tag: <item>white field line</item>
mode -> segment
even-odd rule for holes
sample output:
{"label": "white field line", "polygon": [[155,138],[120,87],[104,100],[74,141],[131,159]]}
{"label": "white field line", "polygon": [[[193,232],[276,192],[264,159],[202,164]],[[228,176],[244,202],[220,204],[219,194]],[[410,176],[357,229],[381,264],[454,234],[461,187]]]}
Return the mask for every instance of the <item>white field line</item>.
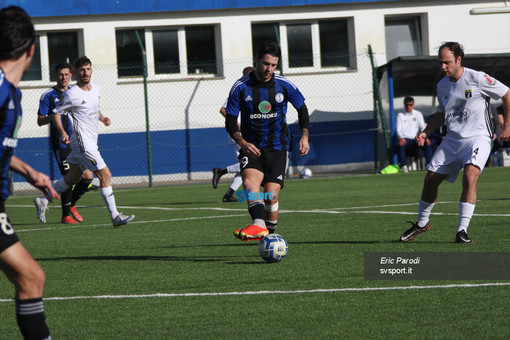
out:
{"label": "white field line", "polygon": [[[123,206],[119,208],[126,209],[136,209],[140,210],[144,209],[151,210],[164,210],[169,211],[192,210],[205,210],[228,211],[247,211],[246,207],[240,208],[231,208],[209,207],[183,208],[157,207],[149,207],[127,206]],[[392,207],[415,206],[419,203],[406,203],[404,204],[380,205],[369,206],[351,207],[343,207],[327,209],[328,210],[342,210],[365,209],[381,208]],[[6,207],[17,208],[34,208],[33,204],[29,205],[6,205]],[[100,206],[79,206],[78,204],[77,208],[99,208],[103,209],[106,207]],[[442,202],[436,202],[436,204],[447,204],[458,203],[458,201],[446,201]],[[314,209],[314,210],[320,211],[324,209]],[[60,206],[55,205],[55,207],[60,209]],[[48,207],[53,208],[53,205]]]}
{"label": "white field line", "polygon": [[[134,221],[129,224],[138,224],[174,222],[193,220],[238,217],[247,216],[247,208],[231,208],[209,207],[187,208],[151,207],[123,206],[117,208],[132,210],[149,210],[172,211],[188,211],[192,210],[213,211],[238,212],[243,212],[243,214],[214,216],[202,216],[181,218],[163,219],[147,221]],[[366,209],[372,209],[394,207],[417,206],[417,203],[381,205],[324,209],[300,210],[280,210],[280,213],[289,213],[346,214],[381,214],[404,215],[417,215],[417,210],[416,212],[365,210]],[[33,229],[16,229],[16,232],[20,232],[43,231],[106,226],[111,226],[110,222],[105,224],[79,225],[70,225],[54,227],[45,227]],[[510,217],[510,214],[480,214],[474,213],[472,217]],[[431,215],[444,216],[457,216],[458,212],[452,213],[431,212]],[[33,205],[6,205],[6,207],[15,208],[33,208]],[[88,207],[86,206],[78,206],[79,208],[96,209],[105,209],[105,207],[97,206]],[[443,202],[438,202],[435,204],[458,204],[458,201],[445,201]]]}
{"label": "white field line", "polygon": [[[237,214],[235,215],[208,216],[194,217],[183,218],[165,219],[161,220],[141,221],[134,221],[128,224],[140,224],[155,223],[170,222],[192,220],[211,219],[218,218],[239,217],[246,216],[246,214]],[[98,224],[84,225],[86,224],[78,225],[80,224],[74,225],[60,225],[57,227],[51,227],[31,229],[15,229],[16,233],[20,232],[43,231],[54,230],[71,229],[91,227],[106,226],[112,226],[111,222],[104,224]]]}
{"label": "white field line", "polygon": [[[279,291],[269,291],[265,290],[259,291],[229,292],[215,292],[193,293],[162,293],[146,294],[124,295],[108,295],[86,296],[54,297],[45,297],[44,301],[82,300],[115,299],[159,298],[190,297],[228,296],[264,295],[277,294],[275,295],[292,294],[332,293],[357,292],[384,291],[413,290],[436,289],[467,288],[494,287],[510,286],[510,282],[506,283],[495,282],[493,283],[466,284],[431,285],[417,286],[378,287],[354,288],[322,289],[301,290]],[[13,299],[0,299],[0,303],[13,302]]]}

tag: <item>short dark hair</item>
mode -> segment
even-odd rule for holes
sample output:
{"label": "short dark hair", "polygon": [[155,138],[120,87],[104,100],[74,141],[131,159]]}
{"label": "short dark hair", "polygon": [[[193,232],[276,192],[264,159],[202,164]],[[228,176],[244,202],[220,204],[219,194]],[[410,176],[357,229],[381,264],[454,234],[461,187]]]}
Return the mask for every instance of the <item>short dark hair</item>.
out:
{"label": "short dark hair", "polygon": [[12,59],[16,60],[29,50],[35,41],[36,35],[30,16],[21,8],[16,6],[10,6],[0,10],[0,60],[8,60]]}
{"label": "short dark hair", "polygon": [[76,60],[75,64],[75,68],[78,69],[82,66],[85,65],[90,64],[92,67],[92,63],[91,61],[88,57],[84,56],[83,56]]}
{"label": "short dark hair", "polygon": [[464,51],[463,47],[460,43],[456,42],[444,42],[440,47],[438,51],[438,54],[440,54],[442,49],[445,48],[449,49],[453,54],[456,60],[459,56],[460,57],[462,62],[464,55]]}
{"label": "short dark hair", "polygon": [[60,63],[55,66],[55,74],[56,74],[61,70],[67,68],[70,70],[72,70],[72,66],[68,63],[66,62],[64,63]]}
{"label": "short dark hair", "polygon": [[274,57],[279,57],[277,58],[281,59],[281,51],[280,47],[276,42],[272,41],[268,41],[266,42],[265,42],[261,45],[259,47],[256,54],[257,60],[260,60],[265,54],[269,54]]}
{"label": "short dark hair", "polygon": [[410,96],[406,96],[404,99],[404,104],[406,104],[412,102],[414,103],[414,98]]}
{"label": "short dark hair", "polygon": [[244,68],[242,72],[244,74],[242,75],[246,75],[248,74],[255,70],[255,68],[251,66],[248,66]]}

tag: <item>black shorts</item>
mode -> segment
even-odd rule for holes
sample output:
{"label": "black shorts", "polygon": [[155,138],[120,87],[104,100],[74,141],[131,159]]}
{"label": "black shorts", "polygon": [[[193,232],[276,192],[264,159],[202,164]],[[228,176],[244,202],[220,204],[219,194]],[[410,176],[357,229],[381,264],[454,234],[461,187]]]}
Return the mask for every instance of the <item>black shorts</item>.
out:
{"label": "black shorts", "polygon": [[7,215],[4,211],[4,202],[0,200],[0,211],[1,209],[0,216],[0,254],[5,250],[19,241],[19,240],[11,225],[11,224]]}
{"label": "black shorts", "polygon": [[56,160],[60,170],[62,176],[64,176],[69,170],[69,165],[66,160],[70,153],[71,153],[71,149],[72,148],[68,147],[67,148],[59,149],[55,149],[54,152]]}
{"label": "black shorts", "polygon": [[275,183],[280,184],[281,188],[283,188],[286,175],[288,160],[288,150],[271,150],[261,149],[261,156],[258,158],[249,158],[241,148],[239,157],[241,168],[241,172],[245,169],[251,168],[252,169],[256,169],[260,171],[264,174],[264,178],[262,182],[262,186],[266,183]]}

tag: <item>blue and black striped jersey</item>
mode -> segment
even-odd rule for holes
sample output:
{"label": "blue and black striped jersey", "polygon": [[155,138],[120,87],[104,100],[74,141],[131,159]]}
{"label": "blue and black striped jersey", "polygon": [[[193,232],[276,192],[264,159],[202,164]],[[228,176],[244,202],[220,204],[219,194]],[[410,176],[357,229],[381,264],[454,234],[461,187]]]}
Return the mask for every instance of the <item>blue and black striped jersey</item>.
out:
{"label": "blue and black striped jersey", "polygon": [[22,121],[21,98],[21,91],[6,79],[2,69],[0,69],[0,138],[1,142],[0,149],[0,167],[1,165],[0,182],[1,198],[4,202],[11,194],[10,189],[9,168],[12,156],[17,145],[17,133]]}
{"label": "blue and black striped jersey", "polygon": [[[53,87],[43,93],[40,99],[40,103],[39,108],[38,115],[47,116],[54,113],[53,110],[55,107],[59,106],[64,92],[55,87]],[[54,152],[60,149],[65,149],[70,147],[69,144],[61,143],[61,138],[57,130],[54,125],[53,120],[50,123],[50,134],[51,144]],[[67,114],[61,116],[62,123],[63,127],[69,137],[73,133],[71,120]]]}
{"label": "blue and black striped jersey", "polygon": [[241,133],[244,139],[261,149],[285,150],[289,150],[290,144],[290,134],[286,123],[287,103],[290,102],[297,110],[302,107],[305,99],[297,87],[287,79],[282,76],[274,74],[272,79],[268,82],[262,83],[257,81],[253,72],[239,79],[233,86],[230,92],[228,102],[226,109],[226,114],[236,116],[241,115]]}

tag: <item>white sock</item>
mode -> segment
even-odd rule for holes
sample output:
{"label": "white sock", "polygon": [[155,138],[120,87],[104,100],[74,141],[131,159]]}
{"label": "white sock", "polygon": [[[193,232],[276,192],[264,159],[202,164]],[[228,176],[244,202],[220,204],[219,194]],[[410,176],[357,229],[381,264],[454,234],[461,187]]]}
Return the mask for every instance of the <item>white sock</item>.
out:
{"label": "white sock", "polygon": [[459,225],[457,231],[457,233],[463,230],[467,232],[468,227],[475,208],[475,204],[472,204],[464,202],[460,202],[459,205]]}
{"label": "white sock", "polygon": [[253,225],[259,226],[265,228],[266,228],[266,225],[265,220],[261,219],[254,219],[253,221]]}
{"label": "white sock", "polygon": [[235,191],[241,186],[242,182],[242,177],[239,173],[238,172],[232,180],[231,185],[230,183],[230,188],[234,191]]}
{"label": "white sock", "polygon": [[119,213],[117,210],[112,188],[111,186],[103,188],[100,188],[100,193],[110,214],[112,219],[113,219],[119,215]]}
{"label": "white sock", "polygon": [[420,199],[419,203],[418,214],[418,218],[417,225],[422,228],[423,227],[428,223],[430,214],[435,204],[436,203],[428,203]]}
{"label": "white sock", "polygon": [[227,166],[227,172],[230,173],[240,173],[240,164],[238,163],[237,163]]}
{"label": "white sock", "polygon": [[[65,191],[70,188],[65,182],[63,178],[59,178],[53,185],[54,189],[59,193],[61,193]],[[40,197],[43,206],[47,206],[49,203],[48,199],[44,196],[44,195]]]}
{"label": "white sock", "polygon": [[63,178],[59,178],[53,185],[54,189],[58,192],[60,193],[64,192],[70,188],[65,182]]}

